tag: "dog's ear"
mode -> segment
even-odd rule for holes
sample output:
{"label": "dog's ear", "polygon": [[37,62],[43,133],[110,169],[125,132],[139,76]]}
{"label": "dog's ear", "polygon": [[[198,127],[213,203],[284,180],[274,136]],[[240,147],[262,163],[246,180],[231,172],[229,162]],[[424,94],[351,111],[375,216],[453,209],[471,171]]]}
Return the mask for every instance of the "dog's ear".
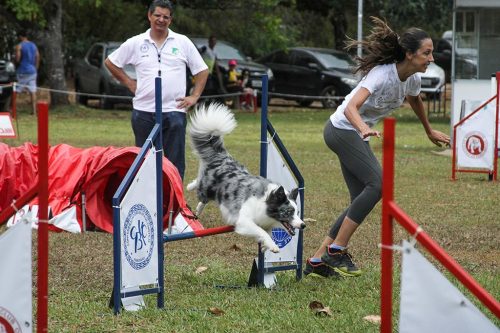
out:
{"label": "dog's ear", "polygon": [[279,186],[279,187],[271,192],[269,196],[267,201],[271,203],[278,204],[278,205],[283,203],[287,201],[287,197],[284,188],[281,186]]}
{"label": "dog's ear", "polygon": [[296,201],[298,194],[298,188],[294,188],[291,192],[288,197],[292,200],[295,201]]}

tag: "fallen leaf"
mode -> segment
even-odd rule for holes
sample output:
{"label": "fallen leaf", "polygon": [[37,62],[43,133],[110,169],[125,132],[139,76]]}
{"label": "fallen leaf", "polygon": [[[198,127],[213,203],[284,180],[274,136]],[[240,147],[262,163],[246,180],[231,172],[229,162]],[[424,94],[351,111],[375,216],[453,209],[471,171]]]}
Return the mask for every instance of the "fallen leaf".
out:
{"label": "fallen leaf", "polygon": [[321,302],[317,301],[313,301],[309,304],[309,308],[312,310],[319,308],[324,308],[323,304]]}
{"label": "fallen leaf", "polygon": [[315,315],[320,316],[331,316],[332,314],[331,309],[328,307],[324,307],[323,304],[317,301],[312,301],[309,305],[309,307],[313,312]]}
{"label": "fallen leaf", "polygon": [[209,310],[209,312],[213,314],[213,315],[220,316],[225,314],[226,313],[222,310],[216,307],[210,307]]}
{"label": "fallen leaf", "polygon": [[241,251],[241,246],[237,244],[233,244],[230,248],[232,250],[237,251]]}
{"label": "fallen leaf", "polygon": [[200,274],[204,272],[209,268],[207,267],[201,266],[197,268],[195,272],[196,274]]}
{"label": "fallen leaf", "polygon": [[381,320],[381,317],[378,315],[368,315],[364,317],[363,318],[363,319],[369,322],[376,324],[380,324]]}

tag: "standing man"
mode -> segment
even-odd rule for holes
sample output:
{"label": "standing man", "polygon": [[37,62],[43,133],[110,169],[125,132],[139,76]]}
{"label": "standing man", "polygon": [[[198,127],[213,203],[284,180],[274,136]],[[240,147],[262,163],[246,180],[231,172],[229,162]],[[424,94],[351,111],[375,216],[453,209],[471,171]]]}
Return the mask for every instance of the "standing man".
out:
{"label": "standing man", "polygon": [[215,35],[211,35],[208,39],[208,47],[203,46],[200,51],[203,58],[208,67],[209,74],[207,82],[207,88],[211,94],[216,94],[220,92],[226,93],[222,80],[222,76],[217,62],[217,54],[215,48],[217,41]]}
{"label": "standing man", "polygon": [[15,58],[17,66],[17,76],[18,84],[15,91],[20,93],[26,90],[29,91],[32,105],[32,114],[36,116],[36,102],[37,80],[37,72],[39,67],[40,55],[37,46],[32,42],[28,40],[27,33],[23,30],[18,33],[18,35],[20,42],[15,49]]}
{"label": "standing man", "polygon": [[[176,33],[169,29],[173,14],[173,6],[169,0],[154,0],[149,7],[148,16],[150,27],[146,32],[131,38],[126,41],[106,59],[105,64],[112,74],[135,94],[133,101],[133,110],[131,120],[136,146],[142,147],[155,124],[155,77],[159,76],[162,80],[163,153],[176,166],[182,179],[184,178],[185,164],[185,138],[188,108],[196,104],[204,88],[208,75],[207,66],[194,45],[186,36]],[[186,96],[186,66],[195,77],[195,85],[190,96]],[[136,67],[137,82],[129,77],[122,68],[129,63]]]}

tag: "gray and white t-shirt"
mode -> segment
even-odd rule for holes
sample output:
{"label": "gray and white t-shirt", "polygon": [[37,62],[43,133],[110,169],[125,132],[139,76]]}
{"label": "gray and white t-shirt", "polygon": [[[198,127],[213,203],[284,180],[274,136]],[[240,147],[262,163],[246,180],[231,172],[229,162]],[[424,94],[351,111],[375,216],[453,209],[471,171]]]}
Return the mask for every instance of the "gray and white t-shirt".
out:
{"label": "gray and white t-shirt", "polygon": [[357,131],[344,114],[345,109],[354,94],[362,87],[367,89],[370,93],[370,95],[358,111],[362,119],[368,126],[373,127],[376,123],[394,110],[402,105],[406,95],[418,96],[421,88],[421,77],[416,73],[411,76],[404,82],[400,80],[396,68],[396,64],[387,64],[385,65],[379,65],[373,68],[346,97],[344,101],[330,117],[333,126],[340,129],[355,130]]}

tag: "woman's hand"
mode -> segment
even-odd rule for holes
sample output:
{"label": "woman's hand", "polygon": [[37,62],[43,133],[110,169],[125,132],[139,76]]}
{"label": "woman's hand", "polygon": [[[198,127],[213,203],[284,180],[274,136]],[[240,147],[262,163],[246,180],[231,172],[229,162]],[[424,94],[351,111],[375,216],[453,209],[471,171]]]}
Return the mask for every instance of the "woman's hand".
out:
{"label": "woman's hand", "polygon": [[447,147],[451,146],[450,145],[450,137],[447,135],[439,131],[430,129],[432,130],[427,134],[429,139],[436,145],[442,148],[442,144],[443,144]]}
{"label": "woman's hand", "polygon": [[363,128],[360,132],[361,135],[363,139],[364,139],[371,136],[375,136],[379,138],[380,138],[381,135],[379,131],[371,129],[370,127],[366,125]]}

